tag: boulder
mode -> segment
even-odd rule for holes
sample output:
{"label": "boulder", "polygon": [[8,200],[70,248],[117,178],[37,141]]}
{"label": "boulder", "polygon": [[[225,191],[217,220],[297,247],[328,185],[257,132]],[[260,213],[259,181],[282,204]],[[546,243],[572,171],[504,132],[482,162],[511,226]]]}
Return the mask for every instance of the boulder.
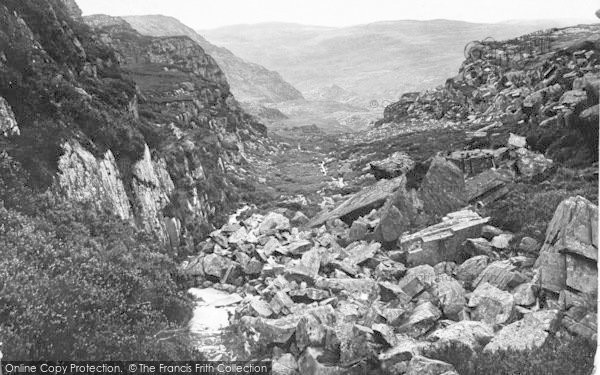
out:
{"label": "boulder", "polygon": [[518,271],[516,266],[512,264],[508,259],[504,261],[497,261],[490,264],[480,273],[473,283],[473,287],[475,288],[484,283],[488,283],[502,290],[508,290],[526,281],[526,277]]}
{"label": "boulder", "polygon": [[403,175],[415,167],[415,162],[404,152],[399,151],[394,153],[390,156],[383,160],[372,162],[370,164],[371,171],[376,179],[389,179]]}
{"label": "boulder", "polygon": [[521,306],[531,306],[535,304],[537,299],[536,296],[536,287],[531,283],[525,283],[518,286],[514,289],[512,293],[514,298],[515,304]]}
{"label": "boulder", "polygon": [[465,188],[467,192],[467,199],[469,203],[481,202],[486,205],[506,195],[509,191],[505,184],[513,179],[513,174],[506,170],[488,169],[470,178],[465,181]]}
{"label": "boulder", "polygon": [[530,237],[523,237],[520,242],[518,246],[518,249],[523,252],[537,254],[541,247],[540,243],[535,239]]}
{"label": "boulder", "polygon": [[457,268],[455,272],[456,278],[464,283],[466,287],[471,288],[472,283],[483,271],[487,266],[489,262],[489,257],[485,255],[480,255],[468,259],[459,266]]}
{"label": "boulder", "polygon": [[412,299],[414,297],[424,290],[432,285],[435,281],[436,276],[435,271],[430,265],[421,265],[409,269],[404,277],[400,281],[398,284]]}
{"label": "boulder", "polygon": [[320,278],[316,280],[315,287],[322,289],[328,289],[334,292],[346,292],[352,295],[356,298],[367,299],[371,296],[376,296],[378,293],[378,287],[376,282],[371,279],[355,279],[347,278],[349,279],[331,278]]}
{"label": "boulder", "polygon": [[347,199],[331,211],[324,211],[319,214],[310,221],[306,226],[315,227],[322,225],[327,221],[348,216],[357,217],[362,213],[366,214],[375,208],[382,206],[387,199],[397,190],[405,186],[406,179],[403,175],[390,180],[380,180],[375,185],[365,188]]}
{"label": "boulder", "polygon": [[555,327],[559,319],[559,312],[556,310],[543,310],[526,314],[523,319],[510,324],[502,328],[490,342],[484,348],[484,352],[494,352],[500,350],[516,350],[523,351],[530,350],[541,347],[545,343],[551,332],[555,330]]}
{"label": "boulder", "polygon": [[441,328],[431,333],[428,337],[429,340],[434,342],[436,347],[443,347],[454,344],[461,344],[465,345],[475,352],[487,345],[494,336],[494,332],[493,327],[483,322],[463,320],[459,322],[453,323],[443,328]]}
{"label": "boulder", "polygon": [[390,205],[384,208],[378,228],[380,234],[383,242],[389,242],[396,241],[408,227],[411,224],[395,205]]}
{"label": "boulder", "polygon": [[351,245],[345,250],[348,255],[348,257],[352,264],[360,265],[373,258],[377,251],[380,249],[381,245],[375,242],[370,244],[363,242],[361,243],[356,243],[355,245]]}
{"label": "boulder", "polygon": [[354,241],[359,241],[364,239],[367,234],[369,230],[368,224],[363,221],[359,220],[355,220],[352,224],[349,230],[348,231],[348,239],[353,242]]}
{"label": "boulder", "polygon": [[469,210],[462,210],[464,211],[453,212],[444,217],[440,223],[434,225],[412,234],[403,236],[398,241],[401,250],[405,252],[407,264],[412,265],[427,264],[434,265],[443,261],[457,261],[461,256],[460,252],[462,243],[466,240],[479,234],[482,226],[489,221],[489,218],[482,218],[474,212]]}
{"label": "boulder", "polygon": [[508,249],[510,245],[510,241],[514,238],[514,235],[509,233],[503,233],[501,234],[496,236],[492,239],[491,244],[493,248],[500,250],[504,250]]}
{"label": "boulder", "polygon": [[444,362],[427,358],[422,356],[417,355],[412,357],[408,366],[408,370],[405,375],[441,375],[449,373],[455,373],[455,369],[451,364]]}
{"label": "boulder", "polygon": [[402,336],[398,338],[396,345],[389,349],[382,352],[377,356],[381,364],[381,369],[385,371],[385,373],[401,373],[397,367],[405,362],[410,361],[413,357],[421,354],[422,352],[429,344],[425,342],[421,342],[405,336]]}
{"label": "boulder", "polygon": [[419,189],[419,196],[423,204],[423,208],[426,213],[435,217],[442,217],[448,213],[459,209],[467,205],[468,202],[463,173],[456,165],[442,157],[435,157],[432,161],[428,171],[424,178]]}
{"label": "boulder", "polygon": [[463,310],[466,302],[465,295],[465,290],[459,282],[450,276],[443,274],[437,277],[436,281],[431,290],[431,294],[435,297],[442,311],[447,318],[455,320],[459,320],[459,315]]}
{"label": "boulder", "polygon": [[207,254],[204,258],[202,263],[204,272],[207,275],[215,277],[220,279],[227,271],[232,264],[231,260],[215,254]]}
{"label": "boulder", "polygon": [[272,363],[272,375],[297,375],[298,364],[296,360],[293,355],[289,353],[286,353],[281,356],[277,358],[273,358]]}
{"label": "boulder", "polygon": [[514,309],[514,297],[508,292],[503,291],[487,283],[482,283],[472,293],[469,300],[468,305],[473,310],[471,315],[473,319],[482,321],[493,326],[506,323],[512,318]]}
{"label": "boulder", "polygon": [[542,288],[558,293],[568,286],[582,292],[591,293],[597,293],[598,228],[598,206],[580,196],[575,196],[562,201],[557,208],[551,221],[548,226],[544,243],[535,264],[540,271]]}
{"label": "boulder", "polygon": [[299,321],[296,330],[296,342],[298,349],[302,351],[309,346],[323,348],[331,352],[336,351],[335,346],[339,346],[339,342],[332,327],[335,325],[336,319],[333,308],[328,304],[324,310],[311,314],[305,314]]}
{"label": "boulder", "polygon": [[284,215],[273,212],[269,212],[264,218],[258,229],[260,234],[265,234],[273,230],[288,230],[290,227],[290,223],[288,219]]}
{"label": "boulder", "polygon": [[436,322],[442,317],[442,313],[435,305],[430,302],[425,302],[415,307],[405,323],[398,328],[399,332],[409,335],[411,337],[418,337],[423,335],[435,326]]}
{"label": "boulder", "polygon": [[524,148],[520,148],[515,151],[515,157],[516,161],[515,166],[519,175],[527,179],[533,179],[542,177],[553,165],[553,161],[547,158],[543,155],[539,153],[528,150]]}
{"label": "boulder", "polygon": [[301,355],[298,360],[298,365],[299,373],[305,375],[341,375],[345,374],[346,370],[340,367],[336,366],[324,364],[318,361],[324,353],[323,349],[313,348],[308,347]]}

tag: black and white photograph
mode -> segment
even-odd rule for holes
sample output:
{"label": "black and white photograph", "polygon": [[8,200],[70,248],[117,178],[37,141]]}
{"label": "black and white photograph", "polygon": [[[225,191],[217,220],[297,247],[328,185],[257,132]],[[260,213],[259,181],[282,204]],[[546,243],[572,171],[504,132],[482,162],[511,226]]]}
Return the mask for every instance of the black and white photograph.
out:
{"label": "black and white photograph", "polygon": [[598,233],[600,73],[600,0],[0,0],[0,375],[66,374],[405,375],[590,375],[598,373]]}

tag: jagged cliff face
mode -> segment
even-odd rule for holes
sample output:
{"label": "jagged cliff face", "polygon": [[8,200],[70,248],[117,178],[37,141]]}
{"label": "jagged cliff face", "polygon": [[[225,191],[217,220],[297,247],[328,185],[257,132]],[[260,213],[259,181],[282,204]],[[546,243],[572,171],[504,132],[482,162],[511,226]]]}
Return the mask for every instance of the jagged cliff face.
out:
{"label": "jagged cliff face", "polygon": [[92,203],[97,209],[106,209],[123,219],[156,234],[163,241],[174,246],[182,244],[191,246],[217,223],[236,202],[238,196],[227,170],[229,165],[244,162],[244,150],[260,148],[266,129],[242,111],[230,92],[225,76],[211,57],[189,38],[154,38],[141,36],[126,23],[109,17],[99,17],[88,21],[94,30],[79,21],[81,13],[73,1],[61,0],[4,1],[0,9],[0,147],[20,162],[32,174],[30,184],[40,189],[51,188],[73,200]]}

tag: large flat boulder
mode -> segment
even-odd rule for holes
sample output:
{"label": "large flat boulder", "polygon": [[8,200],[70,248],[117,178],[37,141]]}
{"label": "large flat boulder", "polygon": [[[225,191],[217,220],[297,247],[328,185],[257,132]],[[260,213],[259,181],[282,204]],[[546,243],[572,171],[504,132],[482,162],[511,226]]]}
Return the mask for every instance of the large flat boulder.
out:
{"label": "large flat boulder", "polygon": [[353,215],[360,216],[360,213],[368,213],[371,209],[380,207],[395,191],[405,186],[406,179],[403,175],[389,180],[379,180],[376,184],[366,188],[353,195],[332,210],[322,212],[307,223],[307,227],[316,227],[321,225],[330,220]]}
{"label": "large flat boulder", "polygon": [[428,171],[423,180],[419,189],[419,196],[423,203],[423,208],[426,213],[434,217],[441,217],[450,212],[455,211],[467,205],[467,196],[463,172],[456,165],[442,157],[435,157],[432,161]]}
{"label": "large flat boulder", "polygon": [[412,265],[427,264],[434,265],[443,261],[456,261],[459,257],[460,245],[469,238],[475,237],[479,235],[483,225],[489,221],[489,218],[482,218],[475,212],[468,210],[464,210],[449,214],[439,223],[412,234],[403,236],[399,240],[399,247],[406,255],[407,264]]}
{"label": "large flat boulder", "polygon": [[543,310],[526,314],[522,320],[517,321],[502,328],[490,342],[485,346],[484,351],[493,352],[500,350],[517,350],[522,351],[529,350],[541,347],[546,341],[559,318],[559,312],[556,310]]}

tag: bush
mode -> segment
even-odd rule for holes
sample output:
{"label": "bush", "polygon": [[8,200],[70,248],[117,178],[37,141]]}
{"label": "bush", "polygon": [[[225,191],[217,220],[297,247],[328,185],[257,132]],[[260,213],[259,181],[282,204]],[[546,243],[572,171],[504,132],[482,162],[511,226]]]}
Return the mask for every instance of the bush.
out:
{"label": "bush", "polygon": [[5,345],[4,355],[9,359],[30,360],[111,360],[190,359],[199,358],[199,354],[190,349],[184,337],[160,341],[154,335],[177,328],[191,315],[191,302],[176,283],[176,266],[161,250],[156,239],[105,213],[98,213],[88,207],[72,204],[48,193],[40,194],[29,200],[25,208],[18,200],[31,193],[14,174],[20,169],[12,161],[4,159],[0,167],[4,173],[0,174],[0,186],[16,195],[11,199],[1,196],[7,206],[0,202],[0,335]]}
{"label": "bush", "polygon": [[473,353],[469,347],[462,345],[450,345],[430,351],[424,354],[430,358],[440,360],[452,364],[460,375],[588,375],[592,373],[596,348],[596,344],[584,339],[571,337],[561,340],[553,336],[545,345],[540,348],[524,352],[510,351],[499,351],[495,353]]}

